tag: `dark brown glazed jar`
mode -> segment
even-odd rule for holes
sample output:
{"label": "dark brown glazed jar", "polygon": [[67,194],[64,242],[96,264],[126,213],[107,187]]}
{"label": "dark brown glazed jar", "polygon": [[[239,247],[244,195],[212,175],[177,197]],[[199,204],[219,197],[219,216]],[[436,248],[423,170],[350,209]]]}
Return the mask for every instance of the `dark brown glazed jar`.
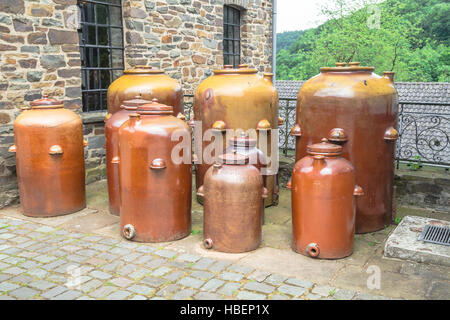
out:
{"label": "dark brown glazed jar", "polygon": [[[249,137],[249,136],[242,132],[240,136],[237,136],[230,139],[228,148],[225,151],[225,153],[238,153],[249,157],[249,164],[256,166],[261,173],[263,178],[264,183],[264,187],[268,190],[268,195],[273,194],[274,192],[275,183],[276,175],[270,174],[264,171],[267,167],[267,159],[263,152],[257,148],[257,140]],[[272,198],[266,197],[264,201],[265,206],[270,206]]]}
{"label": "dark brown glazed jar", "polygon": [[150,66],[137,66],[133,68],[125,70],[123,75],[111,83],[108,89],[107,98],[108,112],[112,114],[120,110],[123,101],[132,99],[139,95],[146,100],[151,100],[156,97],[162,103],[173,107],[175,116],[184,111],[183,96],[181,85],[174,79],[165,74],[163,70],[154,69]]}
{"label": "dark brown glazed jar", "polygon": [[263,186],[263,180],[259,171],[255,166],[248,164],[248,156],[235,153],[220,155],[217,163],[210,167],[206,173],[204,179],[205,184],[198,189],[198,195],[204,197],[204,211],[203,244],[208,249],[214,249],[221,252],[236,253],[245,252],[257,249],[261,242],[262,226],[263,198],[267,196],[267,190]]}
{"label": "dark brown glazed jar", "polygon": [[105,119],[105,137],[106,159],[107,177],[108,185],[109,205],[110,213],[114,215],[119,215],[120,213],[119,175],[118,167],[116,162],[119,156],[118,139],[118,132],[121,125],[128,120],[131,113],[135,113],[138,106],[150,103],[151,101],[141,99],[139,95],[134,99],[124,101],[120,110],[112,115],[107,116]]}
{"label": "dark brown glazed jar", "polygon": [[352,254],[355,225],[355,217],[356,201],[355,196],[363,194],[362,189],[355,184],[355,173],[352,164],[341,156],[342,147],[328,142],[326,138],[320,143],[307,146],[308,155],[297,162],[293,169],[291,185],[293,239],[292,244],[293,250],[304,255],[316,258],[335,259],[346,257]]}
{"label": "dark brown glazed jar", "polygon": [[31,108],[25,109],[14,121],[15,143],[9,150],[16,153],[16,165],[21,206],[24,215],[36,217],[49,217],[63,215],[75,212],[85,208],[86,204],[85,191],[85,174],[84,147],[87,143],[83,138],[82,119],[72,111],[64,108],[62,101],[51,99],[44,95],[42,99],[31,102]]}
{"label": "dark brown glazed jar", "polygon": [[[256,69],[250,68],[246,65],[240,65],[238,69],[227,66],[220,70],[214,70],[214,75],[202,81],[195,92],[194,101],[194,120],[201,123],[201,137],[204,137],[206,130],[213,129],[216,133],[215,137],[223,139],[224,151],[227,147],[226,134],[227,129],[240,130],[255,130],[259,140],[267,136],[268,144],[266,157],[271,158],[271,134],[273,129],[277,129],[279,121],[278,114],[278,93],[272,82],[272,74],[267,73],[262,76],[258,75]],[[207,170],[214,163],[207,163],[203,152],[210,142],[202,140],[201,145],[201,155],[197,155],[196,168],[196,187],[203,185],[203,178]],[[268,196],[266,204],[278,204],[278,187],[276,179],[269,181],[273,185],[269,187],[271,192]],[[199,146],[195,142],[197,150]],[[194,150],[196,154],[200,151]]]}
{"label": "dark brown glazed jar", "polygon": [[395,145],[398,135],[397,131],[398,117],[398,95],[393,83],[391,73],[382,77],[373,73],[374,67],[362,67],[357,63],[351,63],[348,67],[340,66],[329,68],[321,68],[321,73],[307,81],[299,91],[297,105],[297,123],[290,133],[296,137],[296,162],[306,155],[306,146],[327,137],[329,141],[343,146],[343,156],[353,164],[356,170],[357,182],[365,191],[365,195],[357,198],[356,225],[356,233],[363,233],[377,231],[390,224],[393,206],[393,188]]}
{"label": "dark brown glazed jar", "polygon": [[[120,219],[122,235],[129,240],[141,242],[163,242],[177,240],[189,235],[191,228],[191,189],[192,185],[191,142],[190,130],[187,124],[173,115],[173,107],[158,103],[155,98],[152,103],[139,106],[135,114],[130,114],[128,120],[119,128],[119,158],[116,162],[119,166],[120,188]],[[172,158],[172,152],[182,139],[186,148],[175,153],[182,158]],[[172,141],[175,136],[180,138]]]}

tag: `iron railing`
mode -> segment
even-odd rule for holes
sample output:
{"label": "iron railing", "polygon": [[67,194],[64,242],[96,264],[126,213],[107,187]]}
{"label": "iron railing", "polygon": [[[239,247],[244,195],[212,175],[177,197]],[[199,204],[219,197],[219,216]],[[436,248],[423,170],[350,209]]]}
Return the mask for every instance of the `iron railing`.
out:
{"label": "iron railing", "polygon": [[397,164],[397,169],[401,162],[410,164],[435,166],[450,169],[450,103],[412,102],[399,102],[399,138],[397,142],[396,158]]}

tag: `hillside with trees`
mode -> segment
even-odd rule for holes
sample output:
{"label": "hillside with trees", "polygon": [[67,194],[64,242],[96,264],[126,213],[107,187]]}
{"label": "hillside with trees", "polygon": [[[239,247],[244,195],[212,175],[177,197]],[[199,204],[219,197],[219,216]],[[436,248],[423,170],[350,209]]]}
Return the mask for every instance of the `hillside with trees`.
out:
{"label": "hillside with trees", "polygon": [[[328,21],[316,28],[302,31],[285,32],[277,37],[281,42],[277,56],[277,80],[306,80],[317,74],[321,66],[334,66],[335,62],[359,61],[363,65],[375,66],[375,73],[391,70],[396,71],[396,81],[450,82],[450,41],[449,37],[450,23],[450,2],[441,0],[387,0],[374,6],[373,0],[333,0],[333,5],[322,9],[322,14],[327,15]],[[296,40],[291,39],[297,34]]]}

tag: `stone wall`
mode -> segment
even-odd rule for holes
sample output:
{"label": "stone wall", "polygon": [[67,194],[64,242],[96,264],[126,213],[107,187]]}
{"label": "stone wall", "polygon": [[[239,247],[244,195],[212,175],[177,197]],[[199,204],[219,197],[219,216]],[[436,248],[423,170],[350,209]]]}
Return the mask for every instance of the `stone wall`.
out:
{"label": "stone wall", "polygon": [[[82,115],[84,125],[85,137],[89,143],[86,154],[87,183],[105,178],[103,120],[105,113],[81,114],[81,66],[78,33],[78,13],[77,0],[0,0],[0,208],[16,202],[18,197],[14,155],[7,152],[14,139],[12,124],[21,108],[45,94],[65,101],[65,106]],[[261,71],[271,71],[272,51],[272,0],[142,0],[138,1],[122,0],[126,68],[140,64],[151,65],[163,69],[171,76],[180,81],[186,94],[192,94],[199,83],[211,74],[212,70],[223,65],[222,44],[223,34],[223,4],[233,5],[241,10],[241,63],[247,63]]]}
{"label": "stone wall", "polygon": [[235,6],[241,10],[241,63],[247,63],[261,71],[271,72],[272,57],[272,0],[169,0],[165,1],[153,0],[144,1],[125,1],[123,7],[125,34],[125,58],[126,66],[132,66],[138,64],[147,64],[163,69],[172,77],[181,80],[185,93],[192,94],[200,81],[212,74],[212,70],[223,65],[222,45],[223,33],[223,5],[227,4]]}

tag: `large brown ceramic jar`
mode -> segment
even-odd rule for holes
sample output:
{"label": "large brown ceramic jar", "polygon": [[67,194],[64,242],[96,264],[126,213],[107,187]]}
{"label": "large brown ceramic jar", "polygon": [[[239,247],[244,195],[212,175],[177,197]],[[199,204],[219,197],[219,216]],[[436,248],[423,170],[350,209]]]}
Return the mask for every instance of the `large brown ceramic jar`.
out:
{"label": "large brown ceramic jar", "polygon": [[356,62],[347,67],[337,63],[338,67],[326,68],[321,68],[321,73],[307,81],[299,91],[297,106],[297,123],[290,133],[296,137],[296,157],[297,161],[306,155],[306,146],[327,136],[331,142],[343,145],[343,156],[355,166],[357,182],[365,191],[365,195],[358,198],[356,216],[356,233],[365,233],[379,230],[390,224],[393,205],[393,186],[395,142],[398,137],[397,129],[398,119],[398,95],[391,78],[391,73],[382,77],[373,73],[374,67],[362,67]]}
{"label": "large brown ceramic jar", "polygon": [[25,109],[14,121],[15,143],[9,150],[16,153],[16,164],[21,206],[24,214],[28,216],[41,217],[57,216],[72,213],[80,210],[86,207],[85,190],[85,177],[84,146],[88,144],[83,139],[82,121],[80,117],[72,111],[63,108],[63,102],[43,96],[40,100],[33,101],[30,108]]}
{"label": "large brown ceramic jar", "polygon": [[156,98],[162,103],[173,107],[175,117],[179,113],[183,113],[184,108],[183,103],[183,95],[181,85],[175,80],[165,74],[162,70],[154,69],[149,66],[137,66],[133,68],[125,70],[123,75],[110,84],[108,89],[107,98],[108,112],[112,114],[120,110],[123,101],[132,99],[136,96],[141,95],[142,99],[149,100]]}
{"label": "large brown ceramic jar", "polygon": [[204,177],[204,185],[198,189],[198,195],[204,197],[204,212],[203,243],[206,248],[224,252],[233,253],[245,252],[257,249],[261,243],[262,223],[263,198],[267,196],[267,190],[263,186],[263,180],[259,171],[255,166],[248,164],[249,158],[244,155],[233,153],[218,156],[218,162],[209,168]]}
{"label": "large brown ceramic jar", "polygon": [[105,138],[106,158],[107,178],[108,186],[109,204],[110,214],[119,215],[120,211],[119,175],[118,167],[115,163],[119,156],[118,139],[118,132],[121,125],[128,120],[131,113],[135,113],[138,106],[152,102],[150,101],[141,99],[139,95],[134,99],[124,101],[121,106],[121,110],[115,113],[111,116],[107,116],[105,119]]}
{"label": "large brown ceramic jar", "polygon": [[[119,158],[115,161],[119,166],[120,188],[120,219],[122,235],[127,239],[140,242],[163,242],[177,240],[189,235],[191,227],[191,192],[192,184],[191,143],[190,130],[185,122],[173,116],[173,107],[158,103],[156,99],[151,103],[139,106],[136,113],[129,115],[129,119],[119,128]],[[185,149],[179,148],[180,141],[184,141]],[[173,152],[179,157],[171,157]]]}
{"label": "large brown ceramic jar", "polygon": [[[223,138],[224,149],[226,149],[227,143],[225,136],[226,129],[242,130],[246,131],[250,129],[256,130],[260,139],[264,136],[268,136],[267,158],[271,156],[271,146],[270,142],[271,130],[278,128],[278,94],[272,82],[272,74],[266,74],[262,77],[257,74],[257,70],[241,64],[236,70],[228,66],[221,70],[214,70],[214,75],[201,82],[195,93],[194,102],[194,120],[201,123],[201,137],[195,136],[195,152],[199,161],[196,161],[196,187],[203,185],[203,178],[207,170],[214,163],[207,163],[203,152],[210,142],[205,140],[201,142],[201,151],[197,150],[199,146],[197,139],[202,139],[206,130],[214,129],[218,139]],[[278,185],[274,179],[270,188],[271,192],[266,203],[277,204],[278,200]]]}
{"label": "large brown ceramic jar", "polygon": [[297,162],[293,169],[291,186],[293,239],[292,244],[293,250],[299,253],[316,258],[334,259],[346,257],[352,253],[355,224],[355,217],[356,201],[355,196],[362,195],[362,189],[355,185],[355,173],[352,164],[341,156],[342,147],[328,142],[326,138],[320,143],[308,146],[307,151],[308,155]]}

